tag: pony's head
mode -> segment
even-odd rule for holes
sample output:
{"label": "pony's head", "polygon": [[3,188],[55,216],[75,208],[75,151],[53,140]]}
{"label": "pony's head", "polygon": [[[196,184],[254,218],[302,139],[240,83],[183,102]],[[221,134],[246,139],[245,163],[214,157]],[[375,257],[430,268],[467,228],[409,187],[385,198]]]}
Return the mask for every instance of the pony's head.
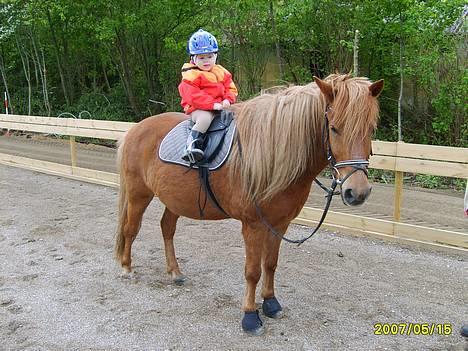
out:
{"label": "pony's head", "polygon": [[322,80],[316,77],[314,79],[324,98],[327,106],[325,115],[326,121],[325,126],[328,130],[328,156],[331,160],[334,176],[341,184],[341,191],[343,202],[348,205],[360,205],[367,199],[371,191],[371,187],[368,181],[366,166],[371,153],[371,138],[377,125],[379,107],[377,99],[383,88],[383,79],[372,84],[367,78],[353,78],[348,75],[331,75]]}

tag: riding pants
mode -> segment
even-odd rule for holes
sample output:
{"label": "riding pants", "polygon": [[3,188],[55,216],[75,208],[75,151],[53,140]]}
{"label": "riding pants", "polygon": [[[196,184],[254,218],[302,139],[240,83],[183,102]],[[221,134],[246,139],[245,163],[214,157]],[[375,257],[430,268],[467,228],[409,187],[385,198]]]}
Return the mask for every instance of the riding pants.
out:
{"label": "riding pants", "polygon": [[196,110],[191,113],[191,119],[195,124],[192,128],[192,130],[197,131],[201,133],[206,133],[211,123],[214,118],[214,113],[210,111],[202,110]]}

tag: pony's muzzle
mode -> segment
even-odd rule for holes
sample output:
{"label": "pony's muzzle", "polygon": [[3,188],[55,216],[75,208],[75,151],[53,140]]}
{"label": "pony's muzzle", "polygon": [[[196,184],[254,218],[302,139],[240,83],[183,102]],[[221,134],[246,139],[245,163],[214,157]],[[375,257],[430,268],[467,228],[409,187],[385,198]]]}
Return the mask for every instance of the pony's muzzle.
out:
{"label": "pony's muzzle", "polygon": [[372,188],[369,184],[367,187],[361,187],[359,190],[351,187],[346,189],[342,189],[342,196],[343,202],[347,205],[354,206],[361,205],[366,201],[369,196],[371,192]]}

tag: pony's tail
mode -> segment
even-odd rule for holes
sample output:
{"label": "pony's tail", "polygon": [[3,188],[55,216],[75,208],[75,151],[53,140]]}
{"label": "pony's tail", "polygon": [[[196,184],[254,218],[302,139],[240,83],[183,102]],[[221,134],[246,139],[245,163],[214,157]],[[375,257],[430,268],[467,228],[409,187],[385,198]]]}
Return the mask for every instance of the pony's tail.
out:
{"label": "pony's tail", "polygon": [[119,198],[118,225],[116,236],[115,249],[115,256],[117,260],[121,262],[123,252],[125,243],[124,232],[124,228],[126,224],[127,220],[127,208],[128,202],[127,197],[126,186],[125,173],[123,169],[123,151],[125,144],[126,132],[123,137],[119,140],[118,144],[117,159],[117,169],[119,170],[120,178]]}

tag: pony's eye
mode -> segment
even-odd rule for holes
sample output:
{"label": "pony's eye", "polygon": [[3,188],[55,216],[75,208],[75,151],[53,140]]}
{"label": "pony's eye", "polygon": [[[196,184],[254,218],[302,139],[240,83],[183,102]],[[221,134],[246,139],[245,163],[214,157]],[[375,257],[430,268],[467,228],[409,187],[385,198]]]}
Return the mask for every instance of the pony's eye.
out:
{"label": "pony's eye", "polygon": [[339,134],[338,130],[333,126],[330,127],[330,128],[333,133],[338,134]]}

